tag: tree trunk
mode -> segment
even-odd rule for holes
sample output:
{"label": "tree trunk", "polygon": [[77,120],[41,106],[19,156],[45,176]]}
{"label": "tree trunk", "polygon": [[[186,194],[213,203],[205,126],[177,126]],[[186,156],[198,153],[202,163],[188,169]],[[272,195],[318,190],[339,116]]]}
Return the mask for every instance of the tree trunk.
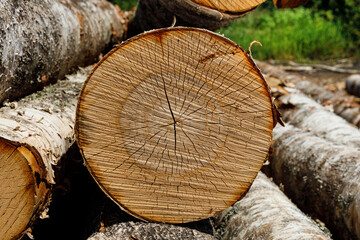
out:
{"label": "tree trunk", "polygon": [[303,5],[307,4],[310,1],[308,0],[273,0],[274,4],[277,8],[296,8]]}
{"label": "tree trunk", "polygon": [[360,149],[360,133],[359,129],[353,126],[346,121],[344,119],[329,111],[308,97],[302,94],[287,94],[278,99],[280,110],[285,121],[305,131],[311,131],[316,135],[336,144],[340,144],[358,149]]}
{"label": "tree trunk", "polygon": [[247,1],[237,0],[214,1],[204,0],[174,0],[170,1],[166,0],[140,0],[136,12],[134,19],[131,22],[129,28],[129,36],[133,36],[142,32],[154,29],[166,27],[170,27],[174,21],[174,16],[176,19],[176,26],[184,26],[204,28],[211,30],[215,30],[226,25],[231,21],[243,16],[253,10],[266,0],[251,0]]}
{"label": "tree trunk", "polygon": [[327,90],[311,82],[307,81],[297,81],[296,84],[296,88],[300,90],[325,106],[331,106],[334,112],[335,113],[356,126],[360,128],[360,105],[353,96],[350,96],[343,91],[336,93]]}
{"label": "tree trunk", "polygon": [[292,239],[297,240],[319,240],[330,239],[329,231],[325,227],[321,226],[308,217],[303,213],[287,198],[283,192],[260,171],[258,175],[246,196],[234,205],[213,218],[215,231],[219,239],[243,239],[254,240],[259,239],[263,240],[284,239],[288,240]]}
{"label": "tree trunk", "polygon": [[115,49],[100,62],[84,85],[79,101],[75,128],[78,143],[90,172],[105,192],[126,211],[137,217],[154,221],[178,223],[200,220],[214,215],[230,206],[245,194],[267,156],[271,143],[272,129],[277,120],[269,89],[253,61],[242,48],[222,36],[205,30],[190,28],[170,28],[148,32],[129,40]]}
{"label": "tree trunk", "polygon": [[1,183],[0,188],[0,239],[6,239],[20,238],[31,225],[31,224],[42,212],[50,200],[50,193],[51,185],[55,183],[53,168],[61,157],[74,142],[74,134],[73,127],[78,93],[89,72],[90,67],[78,73],[70,76],[68,80],[60,81],[56,84],[46,87],[43,91],[35,93],[17,102],[13,102],[4,107],[0,108],[0,149],[0,179]]}
{"label": "tree trunk", "polygon": [[284,82],[290,81],[294,83],[297,89],[310,96],[316,100],[324,105],[333,106],[333,110],[336,114],[340,116],[349,122],[360,128],[360,105],[353,97],[346,94],[342,92],[338,93],[334,93],[323,88],[311,82],[302,79],[301,77],[289,74],[285,71],[279,68],[269,64],[262,62],[257,62],[262,72],[270,77],[276,78]]}
{"label": "tree trunk", "polygon": [[2,0],[0,4],[0,106],[6,98],[11,101],[38,90],[48,83],[53,83],[58,79],[62,79],[65,75],[79,66],[84,66],[92,63],[97,60],[99,54],[115,42],[120,42],[123,38],[126,21],[124,14],[116,7],[104,0],[82,0],[78,1],[48,0],[21,1],[13,0]]}
{"label": "tree trunk", "polygon": [[185,239],[200,240],[216,240],[213,236],[191,229],[184,227],[176,226],[168,224],[153,223],[131,222],[126,222],[120,223],[107,228],[101,232],[93,234],[88,240],[115,240],[120,239],[124,240],[143,239],[164,239],[181,240]]}
{"label": "tree trunk", "polygon": [[[340,145],[313,134],[312,130],[327,122],[327,117],[323,121],[313,122],[313,126],[309,133],[289,125],[284,128],[274,128],[274,153],[271,159],[271,166],[273,175],[275,182],[283,184],[286,193],[300,208],[318,218],[326,224],[334,235],[339,239],[360,239],[360,166],[359,162],[360,156],[360,151],[352,147]],[[342,138],[341,132],[332,133],[340,139]]]}

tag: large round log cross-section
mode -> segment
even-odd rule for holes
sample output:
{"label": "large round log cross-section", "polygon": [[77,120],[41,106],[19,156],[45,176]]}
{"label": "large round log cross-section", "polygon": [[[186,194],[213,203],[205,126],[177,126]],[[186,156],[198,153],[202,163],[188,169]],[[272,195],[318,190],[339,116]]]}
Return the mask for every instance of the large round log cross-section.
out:
{"label": "large round log cross-section", "polygon": [[108,54],[95,68],[83,86],[77,108],[76,127],[77,140],[90,172],[104,191],[125,210],[136,217],[153,221],[175,223],[194,221],[207,218],[227,208],[243,196],[252,183],[266,158],[272,140],[273,118],[273,106],[268,87],[253,61],[242,48],[220,35],[204,30],[189,28],[168,28],[145,33],[127,41]]}

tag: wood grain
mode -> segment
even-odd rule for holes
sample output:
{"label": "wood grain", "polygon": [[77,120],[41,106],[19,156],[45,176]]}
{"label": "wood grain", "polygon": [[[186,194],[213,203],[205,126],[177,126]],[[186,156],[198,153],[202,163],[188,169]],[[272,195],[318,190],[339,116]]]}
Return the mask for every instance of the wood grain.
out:
{"label": "wood grain", "polygon": [[192,0],[192,1],[204,6],[214,9],[218,10],[219,11],[236,13],[241,12],[245,12],[250,10],[256,7],[264,2],[266,0],[224,0],[220,1],[216,0]]}
{"label": "wood grain", "polygon": [[244,195],[261,167],[267,155],[271,143],[273,123],[273,107],[268,87],[254,63],[243,49],[221,36],[208,31],[190,28],[170,28],[152,31],[133,38],[116,48],[99,63],[85,83],[78,103],[75,129],[78,143],[91,173],[105,192],[124,209],[135,216],[152,221],[178,223],[198,220],[209,217],[227,208]]}

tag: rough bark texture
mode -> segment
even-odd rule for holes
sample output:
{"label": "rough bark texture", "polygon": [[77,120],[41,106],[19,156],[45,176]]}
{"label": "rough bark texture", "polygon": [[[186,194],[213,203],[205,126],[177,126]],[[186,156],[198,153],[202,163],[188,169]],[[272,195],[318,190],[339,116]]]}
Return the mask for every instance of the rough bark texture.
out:
{"label": "rough bark texture", "polygon": [[267,75],[267,77],[273,77],[278,79],[284,82],[290,81],[295,83],[296,88],[300,90],[304,93],[310,96],[317,101],[326,106],[330,106],[336,114],[340,116],[349,122],[360,128],[360,105],[354,97],[350,96],[343,92],[334,93],[323,88],[309,81],[303,80],[301,77],[289,74],[285,71],[279,68],[269,64],[262,62],[257,62],[258,65],[263,73]]}
{"label": "rough bark texture", "polygon": [[360,97],[360,75],[358,74],[350,76],[346,80],[346,91],[349,93],[358,97]]}
{"label": "rough bark texture", "polygon": [[243,16],[253,10],[265,0],[249,1],[244,1],[242,10],[237,12],[225,11],[213,8],[211,8],[192,0],[174,0],[170,1],[166,0],[140,0],[134,18],[130,23],[129,28],[129,36],[133,36],[142,32],[154,29],[166,27],[170,27],[174,21],[174,16],[176,19],[176,26],[184,26],[205,28],[211,30],[215,30],[226,25],[231,21]]}
{"label": "rough bark texture", "polygon": [[360,128],[360,105],[353,96],[350,96],[343,91],[338,92],[334,93],[323,88],[311,82],[302,80],[296,82],[296,88],[300,90],[322,104],[322,105],[331,107],[334,112],[335,113],[356,126]]}
{"label": "rough bark texture", "polygon": [[[305,132],[288,124],[287,128],[274,128],[274,153],[271,159],[271,166],[273,175],[275,182],[283,184],[286,194],[303,210],[318,218],[327,225],[336,238],[341,239],[360,239],[360,233],[360,152],[356,149],[352,147],[336,144],[319,136],[315,136],[312,132]],[[329,120],[325,118],[322,122],[313,122],[313,129],[315,129]],[[342,138],[341,133],[336,136]]]}
{"label": "rough bark texture", "polygon": [[283,192],[260,171],[249,191],[244,198],[236,203],[231,207],[214,217],[214,227],[218,238],[221,239],[276,240],[311,240],[330,239],[329,231],[324,227],[316,223],[302,212],[287,198]]}
{"label": "rough bark texture", "polygon": [[214,240],[216,239],[212,236],[192,229],[166,224],[153,223],[129,222],[121,223],[107,228],[103,231],[95,234],[91,236],[88,240],[115,240],[119,239],[128,240],[138,239],[145,240],[160,240],[164,239],[181,240],[185,239],[200,240]]}
{"label": "rough bark texture", "polygon": [[[0,153],[0,178],[2,182],[0,186],[0,220],[1,226],[0,239],[11,239],[22,234],[35,218],[39,215],[50,199],[49,192],[51,185],[55,183],[53,168],[61,157],[74,142],[74,133],[73,129],[77,97],[82,85],[90,71],[90,67],[72,75],[66,80],[60,81],[56,84],[46,87],[43,91],[35,93],[17,102],[10,102],[0,109],[0,145],[2,149]],[[7,225],[2,223],[16,222],[19,217],[22,222],[14,228],[14,224]],[[17,199],[25,200],[24,204],[11,205],[17,203]]]}
{"label": "rough bark texture", "polygon": [[82,0],[78,1],[62,0],[39,0],[31,1],[1,0],[0,5],[0,104],[6,99],[13,100],[33,92],[39,89],[46,84],[54,82],[58,79],[62,79],[65,75],[79,66],[85,66],[95,61],[101,52],[115,42],[120,42],[123,37],[126,19],[120,9],[104,0]]}
{"label": "rough bark texture", "polygon": [[353,126],[346,121],[344,119],[329,111],[327,109],[308,97],[300,93],[296,93],[292,94],[288,94],[283,96],[278,99],[280,110],[285,121],[306,131],[310,131],[316,135],[336,144],[341,144],[356,149],[360,149],[360,133],[359,129]]}

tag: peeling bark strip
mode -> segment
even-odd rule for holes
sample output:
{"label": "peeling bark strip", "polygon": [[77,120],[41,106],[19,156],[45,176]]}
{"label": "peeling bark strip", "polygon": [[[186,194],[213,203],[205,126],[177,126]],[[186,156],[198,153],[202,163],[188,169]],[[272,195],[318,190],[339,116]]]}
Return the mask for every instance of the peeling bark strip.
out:
{"label": "peeling bark strip", "polygon": [[68,77],[68,80],[60,81],[56,84],[46,87],[43,91],[35,93],[17,102],[13,102],[4,107],[0,108],[0,194],[0,239],[6,240],[20,237],[24,232],[39,215],[50,200],[49,191],[54,181],[53,165],[57,165],[58,161],[61,157],[74,142],[74,133],[73,129],[77,97],[83,83],[90,72],[90,67]]}
{"label": "peeling bark strip", "polygon": [[185,239],[198,240],[216,240],[213,236],[191,229],[184,227],[176,226],[168,224],[151,223],[131,222],[126,222],[124,223],[119,223],[107,228],[102,232],[96,233],[91,236],[88,240],[116,240],[120,239],[125,240],[144,239],[162,239],[181,240]]}
{"label": "peeling bark strip", "polygon": [[150,220],[176,223],[194,221],[210,217],[230,206],[245,194],[266,158],[271,143],[274,107],[271,100],[269,88],[252,60],[242,48],[224,37],[206,30],[190,28],[170,28],[148,32],[131,39],[119,46],[106,56],[96,67],[82,89],[77,109],[76,132],[78,143],[90,172],[105,192],[126,211],[137,217]]}
{"label": "peeling bark strip", "polygon": [[130,24],[129,29],[129,35],[132,36],[150,30],[166,27],[170,27],[176,17],[176,26],[184,26],[206,28],[204,29],[215,30],[226,25],[231,21],[241,17],[255,9],[255,8],[266,0],[247,0],[249,1],[239,0],[211,1],[206,0],[140,0],[134,18]]}
{"label": "peeling bark strip", "polygon": [[285,71],[279,68],[263,62],[257,62],[263,73],[271,77],[274,77],[283,81],[291,81],[296,84],[296,88],[300,90],[312,98],[324,105],[328,105],[333,106],[334,113],[340,116],[349,122],[360,128],[360,106],[354,98],[354,97],[347,95],[343,93],[337,93],[335,94],[311,82],[302,79],[301,77],[289,74]]}
{"label": "peeling bark strip", "polygon": [[15,0],[1,0],[0,5],[0,104],[6,99],[13,100],[34,92],[47,84],[63,78],[69,72],[79,66],[83,66],[93,63],[102,51],[113,43],[122,41],[126,21],[121,10],[104,0],[82,0],[78,1],[48,0],[21,1]]}
{"label": "peeling bark strip", "polygon": [[[274,153],[271,159],[271,166],[275,182],[284,184],[285,193],[302,209],[318,218],[326,224],[334,235],[339,239],[360,239],[360,233],[360,151],[353,148],[334,144],[320,137],[314,136],[313,134],[288,125],[286,128],[274,128]],[[314,129],[318,126],[314,124]]]}
{"label": "peeling bark strip", "polygon": [[283,96],[278,99],[281,112],[285,121],[293,125],[306,131],[310,131],[316,135],[336,144],[340,144],[360,150],[360,130],[350,124],[342,118],[329,111],[308,97],[302,94],[289,94]]}
{"label": "peeling bark strip", "polygon": [[276,239],[287,240],[326,240],[330,239],[329,232],[325,227],[321,227],[299,210],[286,196],[283,192],[260,171],[258,175],[246,196],[231,207],[214,217],[214,228],[219,239],[253,239],[272,240]]}

